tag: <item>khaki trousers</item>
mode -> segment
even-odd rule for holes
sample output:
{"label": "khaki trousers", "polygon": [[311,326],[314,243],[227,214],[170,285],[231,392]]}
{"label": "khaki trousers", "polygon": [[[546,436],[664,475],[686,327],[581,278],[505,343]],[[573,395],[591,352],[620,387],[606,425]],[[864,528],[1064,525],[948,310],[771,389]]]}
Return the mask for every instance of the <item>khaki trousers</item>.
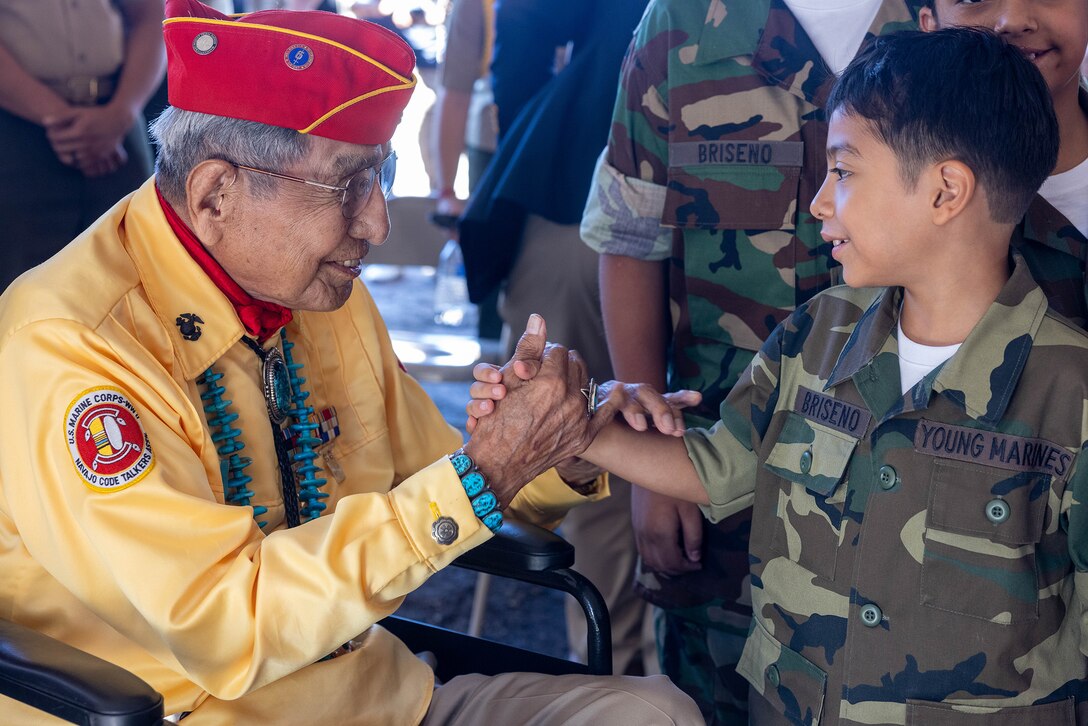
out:
{"label": "khaki trousers", "polygon": [[435,689],[431,705],[421,726],[480,726],[487,725],[518,726],[610,726],[642,726],[701,725],[705,723],[693,701],[663,676],[637,677],[613,676],[609,677],[576,675],[552,676],[529,673],[510,673],[491,677],[476,674],[458,677]]}
{"label": "khaki trousers", "polygon": [[[610,479],[611,496],[603,500],[574,508],[564,519],[560,532],[575,547],[576,559],[574,569],[589,579],[600,591],[609,610],[612,638],[613,672],[617,674],[633,673],[651,675],[660,673],[654,634],[652,606],[635,593],[634,587],[637,553],[630,517],[631,484],[613,475]],[[572,659],[585,663],[587,658],[586,645],[587,629],[584,613],[573,597],[566,597],[564,602],[569,649]]]}

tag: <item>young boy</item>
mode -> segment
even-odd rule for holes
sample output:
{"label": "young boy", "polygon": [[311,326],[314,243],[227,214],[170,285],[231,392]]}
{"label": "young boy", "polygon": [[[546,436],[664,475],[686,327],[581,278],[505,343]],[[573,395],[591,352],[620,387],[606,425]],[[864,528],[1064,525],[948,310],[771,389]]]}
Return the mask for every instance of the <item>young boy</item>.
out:
{"label": "young boy", "polygon": [[754,504],[750,552],[754,620],[737,670],[749,681],[751,723],[862,724],[1088,724],[1088,602],[1088,460],[1077,457],[1088,437],[1088,336],[1051,310],[1019,254],[1008,252],[1013,229],[1058,158],[1058,128],[1044,80],[1022,53],[987,32],[958,29],[881,37],[860,53],[837,83],[829,101],[828,176],[811,206],[849,284],[817,295],[777,328],[721,408],[722,420],[709,430],[689,429],[682,440],[611,424],[582,456],[657,492],[698,502],[713,520]]}
{"label": "young boy", "polygon": [[829,99],[828,177],[811,206],[850,286],[820,294],[776,330],[725,404],[717,426],[685,434],[686,451],[672,439],[611,427],[590,448],[585,457],[640,484],[700,502],[713,519],[755,502],[750,554],[755,620],[738,669],[752,684],[751,720],[843,723],[1088,723],[1083,592],[1088,553],[1082,504],[1088,496],[1088,463],[1076,459],[1088,435],[1088,338],[1053,312],[1019,256],[1007,253],[1011,232],[1057,159],[1057,129],[1045,83],[1021,53],[987,33],[955,30],[879,38],[846,70]]}
{"label": "young boy", "polygon": [[968,3],[952,0],[926,0],[918,18],[921,29],[928,31],[955,26],[983,27],[994,31],[1025,52],[1040,71],[1048,85],[1059,124],[1061,142],[1057,165],[1041,188],[1014,237],[1013,245],[1022,252],[1033,274],[1048,297],[1053,308],[1083,327],[1088,327],[1088,309],[1085,274],[1088,257],[1088,91],[1083,86],[1079,69],[1088,44],[1088,3],[1083,0],[990,0]]}

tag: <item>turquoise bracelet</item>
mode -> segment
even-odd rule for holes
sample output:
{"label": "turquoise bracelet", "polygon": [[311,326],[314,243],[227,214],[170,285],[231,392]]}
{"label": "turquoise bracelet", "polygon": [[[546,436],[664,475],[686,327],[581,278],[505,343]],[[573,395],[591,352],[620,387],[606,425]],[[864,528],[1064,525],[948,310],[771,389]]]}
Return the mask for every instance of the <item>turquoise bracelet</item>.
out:
{"label": "turquoise bracelet", "polygon": [[497,532],[502,526],[503,516],[498,506],[498,500],[471,458],[461,449],[449,455],[449,459],[453,466],[471,503],[474,513],[491,532]]}

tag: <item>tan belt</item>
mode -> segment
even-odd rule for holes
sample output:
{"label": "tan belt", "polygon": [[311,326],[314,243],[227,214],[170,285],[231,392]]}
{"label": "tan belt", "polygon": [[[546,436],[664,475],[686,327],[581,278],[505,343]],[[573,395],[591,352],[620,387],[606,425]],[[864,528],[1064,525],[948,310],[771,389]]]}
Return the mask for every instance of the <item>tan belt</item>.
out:
{"label": "tan belt", "polygon": [[42,81],[71,104],[85,106],[91,106],[108,102],[116,89],[117,75],[104,76],[76,76],[60,80],[48,80]]}

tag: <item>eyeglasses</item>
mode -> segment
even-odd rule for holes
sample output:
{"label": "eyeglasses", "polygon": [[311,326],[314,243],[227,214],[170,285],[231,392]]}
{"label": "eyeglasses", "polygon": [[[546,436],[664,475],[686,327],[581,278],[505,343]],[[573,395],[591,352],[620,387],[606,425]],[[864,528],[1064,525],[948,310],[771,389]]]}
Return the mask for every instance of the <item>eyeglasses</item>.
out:
{"label": "eyeglasses", "polygon": [[341,192],[341,211],[345,218],[352,219],[358,216],[369,198],[376,178],[384,196],[389,197],[395,176],[396,166],[396,154],[391,150],[388,155],[376,164],[365,168],[352,176],[344,186],[331,185],[245,165],[226,160],[237,168],[256,173],[267,175],[279,179],[300,183],[330,191]]}

